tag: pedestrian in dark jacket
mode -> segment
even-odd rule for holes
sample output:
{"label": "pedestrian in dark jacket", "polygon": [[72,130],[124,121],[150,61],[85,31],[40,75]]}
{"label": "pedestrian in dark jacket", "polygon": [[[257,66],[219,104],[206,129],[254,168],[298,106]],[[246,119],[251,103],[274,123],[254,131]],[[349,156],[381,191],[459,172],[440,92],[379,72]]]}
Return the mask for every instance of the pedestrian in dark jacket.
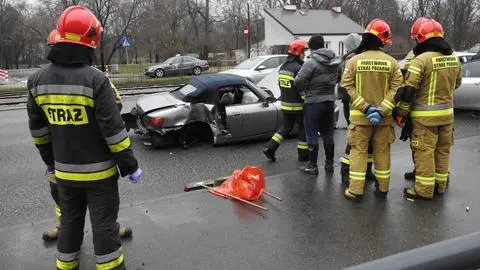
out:
{"label": "pedestrian in dark jacket", "polygon": [[306,166],[301,170],[306,173],[317,175],[319,170],[317,165],[319,145],[318,147],[318,131],[322,135],[326,158],[324,168],[329,173],[333,172],[334,148],[333,132],[334,128],[334,118],[335,98],[334,89],[337,81],[339,61],[335,60],[335,53],[328,49],[324,48],[324,38],[320,35],[313,35],[309,41],[309,46],[311,54],[303,65],[295,79],[295,83],[298,89],[303,89],[305,94],[304,115],[304,121],[309,152],[309,160]]}

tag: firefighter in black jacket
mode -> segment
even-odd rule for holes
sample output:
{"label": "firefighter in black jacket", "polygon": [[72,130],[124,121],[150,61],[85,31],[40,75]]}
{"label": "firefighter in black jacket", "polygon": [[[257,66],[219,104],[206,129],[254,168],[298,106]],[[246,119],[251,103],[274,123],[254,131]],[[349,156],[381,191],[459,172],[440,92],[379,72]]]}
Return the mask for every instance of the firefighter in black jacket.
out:
{"label": "firefighter in black jacket", "polygon": [[[42,234],[42,239],[45,241],[52,241],[57,239],[61,224],[60,222],[61,212],[59,204],[58,190],[55,175],[54,167],[50,167],[46,172],[47,177],[49,181],[50,187],[50,191],[53,199],[55,203],[55,207],[56,227],[54,230],[47,231]],[[57,29],[53,29],[50,33],[47,40],[47,45],[52,48],[60,38],[60,34],[59,34]],[[110,81],[112,89],[114,93],[116,104],[121,112],[122,106],[121,99],[119,93],[114,84]],[[131,237],[133,233],[132,229],[129,227],[120,227],[119,234],[121,238]]]}
{"label": "firefighter in black jacket", "polygon": [[279,74],[279,85],[281,92],[281,108],[283,116],[283,121],[281,127],[273,136],[263,151],[263,152],[267,158],[275,162],[276,160],[275,153],[278,148],[285,138],[291,131],[296,123],[298,124],[299,128],[298,145],[297,143],[298,157],[299,162],[308,160],[308,147],[305,136],[303,120],[303,97],[299,89],[297,89],[294,83],[295,78],[303,63],[305,55],[304,51],[308,49],[307,42],[300,40],[294,40],[289,47],[287,62],[280,67]]}
{"label": "firefighter in black jacket", "polygon": [[117,220],[119,205],[118,183],[119,173],[123,176],[129,176],[130,181],[135,183],[139,181],[143,174],[130,148],[130,141],[119,112],[109,80],[102,72],[90,66],[103,29],[100,23],[90,10],[80,6],[71,6],[64,11],[58,20],[57,27],[60,38],[50,51],[48,57],[52,64],[40,70],[29,78],[27,108],[30,132],[43,160],[47,166],[47,171],[54,170],[57,182],[61,213],[61,228],[58,239],[56,269],[79,269],[80,248],[82,243],[86,209],[89,209],[92,226],[97,269],[125,269],[124,258],[121,245]]}

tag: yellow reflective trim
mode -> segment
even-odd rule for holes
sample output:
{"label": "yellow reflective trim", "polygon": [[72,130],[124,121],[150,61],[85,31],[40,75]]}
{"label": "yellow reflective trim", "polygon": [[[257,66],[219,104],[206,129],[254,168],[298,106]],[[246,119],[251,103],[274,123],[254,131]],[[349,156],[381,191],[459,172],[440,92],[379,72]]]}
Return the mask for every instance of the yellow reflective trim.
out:
{"label": "yellow reflective trim", "polygon": [[448,177],[449,174],[447,172],[446,174],[440,173],[435,173],[436,176],[443,177]]}
{"label": "yellow reflective trim", "polygon": [[353,180],[365,181],[365,176],[361,177],[357,176],[354,176],[350,175],[349,178]]}
{"label": "yellow reflective trim", "polygon": [[91,98],[85,96],[71,95],[43,95],[35,97],[35,99],[36,103],[40,106],[44,105],[45,104],[56,104],[71,105],[71,104],[87,106],[92,107],[94,107],[94,100]]}
{"label": "yellow reflective trim", "polygon": [[64,262],[57,259],[56,262],[56,267],[61,270],[70,270],[74,269],[79,266],[79,261],[77,260],[70,262]]}
{"label": "yellow reflective trim", "polygon": [[357,107],[359,105],[364,101],[363,97],[360,96],[355,99],[355,100],[352,104],[352,106]]}
{"label": "yellow reflective trim", "polygon": [[302,95],[300,96],[303,101],[305,98],[305,97],[306,96]]}
{"label": "yellow reflective trim", "polygon": [[292,111],[302,111],[303,109],[303,107],[301,106],[291,106],[281,105],[281,110]]}
{"label": "yellow reflective trim", "polygon": [[373,162],[373,157],[369,157],[367,160],[368,164],[369,163]]}
{"label": "yellow reflective trim", "polygon": [[366,176],[366,172],[359,172],[349,171],[350,175],[362,176]]}
{"label": "yellow reflective trim", "polygon": [[126,138],[120,142],[116,144],[110,145],[108,145],[110,149],[111,152],[114,153],[120,152],[128,148],[130,145],[131,144],[130,141],[129,137]]}
{"label": "yellow reflective trim", "polygon": [[435,180],[435,177],[424,177],[415,175],[417,176],[415,176],[416,182],[420,182],[420,183],[429,185],[434,184]]}
{"label": "yellow reflective trim", "polygon": [[280,74],[279,77],[281,79],[291,80],[293,81],[296,79],[292,76],[283,74]]}
{"label": "yellow reflective trim", "polygon": [[410,70],[414,70],[420,73],[421,73],[422,70],[420,68],[413,66],[409,66],[409,70],[412,69]]}
{"label": "yellow reflective trim", "polygon": [[434,105],[435,100],[435,96],[437,80],[437,71],[433,71],[431,74],[430,86],[429,91],[428,101],[428,105]]}
{"label": "yellow reflective trim", "polygon": [[374,173],[375,172],[382,174],[390,174],[391,172],[391,170],[380,170],[374,169]]}
{"label": "yellow reflective trim", "polygon": [[33,140],[34,144],[39,145],[45,144],[50,142],[50,138],[49,135],[44,135],[46,136],[38,137],[33,137]]}
{"label": "yellow reflective trim", "polygon": [[350,164],[350,160],[344,157],[343,157],[339,160],[343,163],[349,165]]}
{"label": "yellow reflective trim", "polygon": [[453,115],[454,111],[453,107],[449,109],[442,110],[426,111],[413,111],[410,113],[411,117],[429,117],[442,116],[446,116]]}
{"label": "yellow reflective trim", "polygon": [[96,267],[96,269],[99,270],[108,270],[113,269],[117,267],[123,263],[124,257],[122,253],[118,258],[114,260],[107,263],[98,264],[97,262]]}
{"label": "yellow reflective trim", "polygon": [[398,107],[401,109],[405,110],[409,110],[410,106],[410,104],[402,101],[398,103]]}
{"label": "yellow reflective trim", "polygon": [[76,41],[80,41],[81,40],[81,36],[77,35],[78,34],[69,33],[65,33],[65,39],[70,40]]}
{"label": "yellow reflective trim", "polygon": [[415,71],[409,68],[408,71],[408,72],[418,75],[420,75],[420,72]]}
{"label": "yellow reflective trim", "polygon": [[358,110],[350,110],[350,115],[353,116],[365,116],[365,115],[362,111]]}
{"label": "yellow reflective trim", "polygon": [[299,149],[308,150],[308,145],[297,145],[298,150]]}
{"label": "yellow reflective trim", "polygon": [[272,140],[276,141],[277,143],[281,144],[282,140],[274,135],[272,138]]}
{"label": "yellow reflective trim", "polygon": [[384,100],[380,103],[383,105],[388,108],[392,110],[395,108],[395,105],[387,100]]}
{"label": "yellow reflective trim", "polygon": [[64,172],[56,170],[55,171],[55,176],[58,178],[66,180],[77,181],[90,181],[101,180],[114,176],[119,173],[115,165],[114,167],[102,171],[91,173],[78,173]]}
{"label": "yellow reflective trim", "polygon": [[389,179],[390,177],[390,175],[382,175],[374,173],[375,177],[381,179]]}
{"label": "yellow reflective trim", "polygon": [[61,217],[61,212],[60,208],[56,206],[55,209],[55,213],[57,218]]}

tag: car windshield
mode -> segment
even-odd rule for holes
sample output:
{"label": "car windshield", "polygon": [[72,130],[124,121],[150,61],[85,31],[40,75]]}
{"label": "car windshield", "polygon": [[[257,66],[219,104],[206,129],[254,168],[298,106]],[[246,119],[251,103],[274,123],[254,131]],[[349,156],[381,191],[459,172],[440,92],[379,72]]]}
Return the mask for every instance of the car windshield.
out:
{"label": "car windshield", "polygon": [[255,58],[251,58],[247,60],[246,60],[235,67],[235,69],[250,69],[254,67],[260,63],[260,62],[264,60],[264,58],[256,57]]}
{"label": "car windshield", "polygon": [[184,101],[185,97],[190,94],[197,90],[198,89],[194,86],[190,84],[186,84],[188,85],[184,85],[184,86],[172,91],[171,94],[171,95],[180,100]]}

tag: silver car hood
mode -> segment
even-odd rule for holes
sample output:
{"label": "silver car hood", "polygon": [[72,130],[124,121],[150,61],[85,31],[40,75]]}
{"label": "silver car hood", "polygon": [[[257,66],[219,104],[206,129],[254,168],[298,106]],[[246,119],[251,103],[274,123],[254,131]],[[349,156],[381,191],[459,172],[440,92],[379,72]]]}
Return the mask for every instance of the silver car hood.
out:
{"label": "silver car hood", "polygon": [[157,94],[142,96],[137,102],[137,108],[142,110],[140,111],[145,112],[149,112],[154,110],[172,106],[183,104],[185,104],[186,103],[173,97],[169,92],[163,92]]}

